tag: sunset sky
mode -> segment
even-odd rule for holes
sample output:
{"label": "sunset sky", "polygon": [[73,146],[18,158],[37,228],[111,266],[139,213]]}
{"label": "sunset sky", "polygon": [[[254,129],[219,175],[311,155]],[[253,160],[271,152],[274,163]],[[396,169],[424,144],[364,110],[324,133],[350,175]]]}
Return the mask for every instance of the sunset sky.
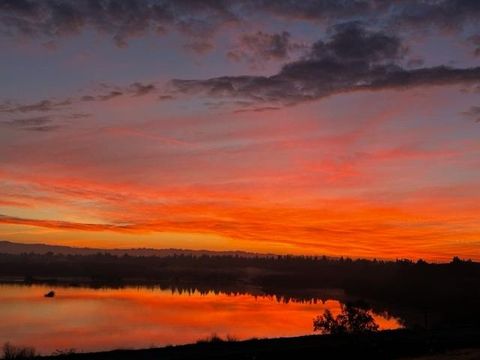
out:
{"label": "sunset sky", "polygon": [[0,0],[0,240],[109,248],[151,247],[226,250],[396,259],[405,258],[444,261],[456,256],[480,260],[480,0],[355,0],[349,1],[309,0],[163,0],[117,1],[113,0],[61,1]]}

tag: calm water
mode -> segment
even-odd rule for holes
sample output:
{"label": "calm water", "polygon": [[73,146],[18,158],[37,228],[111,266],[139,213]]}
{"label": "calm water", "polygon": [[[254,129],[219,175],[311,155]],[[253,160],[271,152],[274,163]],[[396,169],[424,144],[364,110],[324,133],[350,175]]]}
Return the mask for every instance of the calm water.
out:
{"label": "calm water", "polygon": [[[215,333],[223,337],[228,335],[238,338],[292,336],[312,333],[312,319],[327,308],[337,314],[341,304],[335,300],[314,303],[278,302],[274,297],[243,295],[184,293],[180,294],[165,290],[145,288],[103,289],[53,287],[56,292],[56,298],[43,298],[44,294],[53,288],[45,286],[30,286],[0,285],[0,341],[9,341],[14,344],[33,346],[43,354],[50,353],[58,349],[75,348],[77,352],[121,348],[137,348],[194,342]],[[382,329],[396,328],[400,325],[396,319],[374,315]]]}

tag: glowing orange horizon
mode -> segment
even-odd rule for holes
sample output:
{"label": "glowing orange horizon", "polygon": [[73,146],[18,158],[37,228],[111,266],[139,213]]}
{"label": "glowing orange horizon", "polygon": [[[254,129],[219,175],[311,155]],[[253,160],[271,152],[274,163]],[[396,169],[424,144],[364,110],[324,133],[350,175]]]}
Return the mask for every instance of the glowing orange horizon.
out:
{"label": "glowing orange horizon", "polygon": [[[267,253],[342,256],[393,259],[402,258],[448,261],[454,256],[480,260],[480,196],[478,188],[478,156],[480,149],[473,130],[466,132],[455,123],[446,121],[432,129],[416,120],[416,108],[433,109],[439,99],[448,99],[455,89],[433,89],[420,98],[415,92],[347,95],[316,104],[257,114],[235,114],[235,126],[226,125],[221,115],[190,115],[164,121],[151,114],[139,128],[127,122],[134,116],[137,103],[134,97],[121,106],[121,115],[113,104],[104,104],[102,110],[123,119],[124,124],[101,127],[96,132],[88,131],[68,132],[52,136],[46,146],[41,147],[33,140],[22,144],[22,153],[6,146],[4,154],[9,163],[0,169],[0,238],[13,241],[107,248],[178,248],[249,251]],[[446,134],[457,132],[456,136],[445,142]],[[141,106],[156,106],[141,98]],[[363,113],[358,116],[355,109],[362,109]],[[344,101],[349,107],[338,108]],[[379,96],[385,101],[378,106]],[[320,108],[323,112],[319,119],[317,113]]]}

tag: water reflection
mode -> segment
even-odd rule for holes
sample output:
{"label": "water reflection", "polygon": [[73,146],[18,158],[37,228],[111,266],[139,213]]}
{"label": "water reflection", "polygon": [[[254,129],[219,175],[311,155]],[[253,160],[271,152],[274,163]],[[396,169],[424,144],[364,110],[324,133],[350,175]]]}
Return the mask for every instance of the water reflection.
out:
{"label": "water reflection", "polygon": [[[273,296],[256,296],[247,294],[201,293],[197,291],[180,293],[158,288],[130,287],[119,289],[103,289],[55,287],[56,297],[47,299],[43,295],[53,288],[41,285],[28,286],[0,285],[0,339],[16,344],[33,346],[43,353],[50,353],[58,349],[74,348],[78,351],[89,351],[118,348],[136,348],[174,344],[190,343],[214,333],[223,336],[229,335],[239,339],[303,335],[312,333],[312,319],[328,308],[336,315],[340,310],[340,301],[334,300],[311,302],[279,301]],[[375,314],[375,319],[382,330],[400,327],[398,319]]]}

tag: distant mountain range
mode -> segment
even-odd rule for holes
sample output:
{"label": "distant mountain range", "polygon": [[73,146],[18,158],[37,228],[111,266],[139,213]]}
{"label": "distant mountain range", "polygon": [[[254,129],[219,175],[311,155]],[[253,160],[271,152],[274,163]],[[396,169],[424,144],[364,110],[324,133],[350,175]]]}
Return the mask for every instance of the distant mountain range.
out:
{"label": "distant mountain range", "polygon": [[199,250],[177,249],[163,249],[141,248],[119,249],[84,248],[35,243],[31,244],[23,243],[18,243],[7,241],[0,241],[0,253],[9,254],[17,254],[28,253],[45,254],[50,252],[55,254],[70,255],[90,255],[100,253],[108,253],[113,255],[122,256],[126,254],[133,256],[157,256],[162,257],[174,255],[187,255],[200,256],[205,255],[216,256],[223,255],[247,257],[264,257],[275,256],[272,254],[262,254],[240,251],[221,251]]}

